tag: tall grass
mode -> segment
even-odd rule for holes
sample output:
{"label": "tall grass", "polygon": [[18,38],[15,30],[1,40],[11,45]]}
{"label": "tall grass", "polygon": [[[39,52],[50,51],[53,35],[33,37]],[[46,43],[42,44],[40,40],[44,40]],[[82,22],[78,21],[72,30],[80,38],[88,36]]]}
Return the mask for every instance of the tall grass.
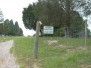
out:
{"label": "tall grass", "polygon": [[[84,68],[82,67],[86,68],[89,67],[87,68],[91,68],[91,42],[89,41],[91,41],[90,37],[87,41],[87,47],[85,47],[84,43],[84,39],[82,38],[67,38],[51,37],[40,37],[39,40],[38,57],[37,62],[39,67],[42,68]],[[15,40],[15,46],[11,49],[13,49],[13,52],[17,58],[18,63],[20,64],[21,68],[26,68],[24,67],[29,66],[29,68],[32,68],[34,63],[35,63],[33,54],[34,44],[34,38],[32,37],[16,37]],[[55,42],[49,43],[51,42],[48,41],[57,41]]]}

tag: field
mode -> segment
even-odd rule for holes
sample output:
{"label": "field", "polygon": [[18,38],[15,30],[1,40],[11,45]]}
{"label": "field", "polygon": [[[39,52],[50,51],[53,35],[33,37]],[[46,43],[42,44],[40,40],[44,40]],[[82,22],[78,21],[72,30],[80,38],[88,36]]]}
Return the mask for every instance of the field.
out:
{"label": "field", "polygon": [[39,43],[38,58],[37,60],[34,60],[34,38],[32,37],[16,37],[18,38],[14,38],[15,42],[15,46],[12,49],[13,52],[17,58],[18,63],[21,65],[21,68],[37,68],[35,67],[40,68],[91,68],[91,42],[89,41],[91,41],[90,37],[87,41],[87,46],[84,45],[84,38],[68,38],[52,37],[40,37],[39,39]]}
{"label": "field", "polygon": [[91,68],[91,38],[88,38],[86,47],[84,44],[85,44],[84,42],[84,38],[68,38],[52,37],[40,37],[39,39],[39,43],[38,58],[37,60],[34,60],[34,38],[32,37],[15,37],[11,39],[14,39],[15,43],[13,44],[16,46],[12,47],[11,51],[17,58],[17,62],[20,64],[21,68]]}

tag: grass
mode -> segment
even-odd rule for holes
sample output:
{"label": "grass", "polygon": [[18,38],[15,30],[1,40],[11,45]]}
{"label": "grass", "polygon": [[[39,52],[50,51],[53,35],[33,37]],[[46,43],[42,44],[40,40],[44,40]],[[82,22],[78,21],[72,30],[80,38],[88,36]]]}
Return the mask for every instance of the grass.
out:
{"label": "grass", "polygon": [[[38,58],[36,61],[38,67],[41,68],[91,68],[91,39],[90,37],[87,41],[87,46],[84,45],[84,39],[82,38],[68,38],[52,37],[40,37],[39,39],[39,43]],[[34,66],[33,66],[35,62],[34,57],[33,51],[34,47],[34,38],[32,37],[18,37],[14,38],[15,42],[15,46],[12,49],[13,52],[17,58],[18,63],[20,64],[21,68],[26,68],[26,67],[30,68],[34,68]]]}
{"label": "grass", "polygon": [[5,36],[0,36],[0,42],[5,42],[5,41],[13,39],[13,37]]}
{"label": "grass", "polygon": [[32,60],[33,56],[33,46],[34,42],[33,38],[23,37],[18,37],[14,38],[15,40],[15,46],[11,49],[14,53],[16,57],[17,56],[18,61],[20,64],[21,68],[25,68],[25,66],[29,66],[31,64],[30,60]]}

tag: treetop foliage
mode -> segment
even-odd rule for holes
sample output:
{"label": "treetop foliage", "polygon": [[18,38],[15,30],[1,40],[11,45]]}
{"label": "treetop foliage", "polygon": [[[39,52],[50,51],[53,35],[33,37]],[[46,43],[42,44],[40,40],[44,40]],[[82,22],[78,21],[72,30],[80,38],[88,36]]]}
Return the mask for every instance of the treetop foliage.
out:
{"label": "treetop foliage", "polygon": [[16,20],[15,25],[12,19],[10,20],[6,19],[3,24],[2,22],[0,25],[0,35],[4,35],[15,36],[22,36],[23,35],[23,31],[22,30],[19,26],[17,21]]}
{"label": "treetop foliage", "polygon": [[36,30],[36,23],[37,21],[41,21],[42,22],[42,26],[48,26],[46,25],[50,26],[54,26],[55,30],[56,31],[56,29],[60,30],[56,32],[55,31],[56,35],[60,35],[60,31],[62,34],[61,30],[64,32],[62,33],[69,37],[75,36],[73,35],[75,34],[79,35],[79,32],[84,30],[84,21],[80,14],[79,15],[79,11],[77,11],[81,9],[81,12],[82,10],[85,16],[86,16],[90,14],[90,3],[89,3],[85,0],[38,0],[38,2],[37,3],[29,4],[30,5],[26,8],[24,8],[22,13],[23,13],[22,19],[23,19],[24,24],[26,28],[30,29],[34,28],[32,29]]}

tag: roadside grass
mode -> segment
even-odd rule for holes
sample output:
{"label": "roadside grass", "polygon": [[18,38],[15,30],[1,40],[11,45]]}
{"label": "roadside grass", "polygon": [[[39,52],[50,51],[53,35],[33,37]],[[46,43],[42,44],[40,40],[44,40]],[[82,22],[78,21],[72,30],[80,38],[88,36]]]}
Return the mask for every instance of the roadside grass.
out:
{"label": "roadside grass", "polygon": [[20,67],[23,68],[27,68],[24,66],[29,66],[31,63],[32,65],[31,61],[33,58],[33,46],[34,42],[33,38],[29,37],[31,38],[25,37],[15,37],[14,40],[15,43],[13,44],[16,46],[12,47],[11,52],[13,52],[13,53],[17,58],[19,64],[20,62]]}
{"label": "roadside grass", "polygon": [[52,37],[40,37],[39,40],[38,56],[38,59],[35,61],[34,58],[33,50],[34,48],[34,38],[32,37],[18,37],[14,38],[15,42],[15,46],[12,49],[12,50],[14,54],[17,58],[18,63],[20,64],[21,68],[36,68],[32,65],[34,65],[34,63],[37,63],[37,68],[91,68],[91,39],[90,37],[87,41],[87,46],[84,45],[84,38],[68,38]]}
{"label": "roadside grass", "polygon": [[13,37],[7,36],[0,36],[0,42],[5,42],[5,41],[13,39]]}

